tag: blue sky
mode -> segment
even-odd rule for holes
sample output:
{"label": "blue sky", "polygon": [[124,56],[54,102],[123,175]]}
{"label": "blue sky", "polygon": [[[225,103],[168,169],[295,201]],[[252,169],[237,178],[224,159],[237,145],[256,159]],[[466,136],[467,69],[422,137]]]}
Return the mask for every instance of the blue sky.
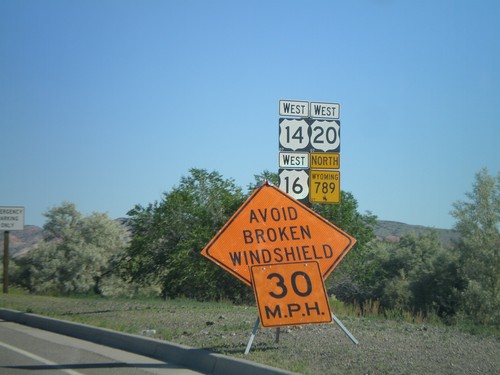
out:
{"label": "blue sky", "polygon": [[365,0],[353,1],[192,1],[2,0],[0,6],[0,138],[2,161],[0,204],[25,206],[26,224],[43,225],[45,210],[66,201],[74,202],[82,213],[107,212],[112,218],[123,217],[136,204],[145,205],[158,199],[193,168],[215,170],[244,188],[263,170],[278,170],[278,101],[283,99],[341,103],[341,188],[354,194],[361,212],[370,211],[381,219],[450,229],[455,221],[449,214],[453,202],[465,199],[465,193],[471,191],[475,173],[485,166],[494,175],[500,168],[500,1],[425,0],[421,1]]}

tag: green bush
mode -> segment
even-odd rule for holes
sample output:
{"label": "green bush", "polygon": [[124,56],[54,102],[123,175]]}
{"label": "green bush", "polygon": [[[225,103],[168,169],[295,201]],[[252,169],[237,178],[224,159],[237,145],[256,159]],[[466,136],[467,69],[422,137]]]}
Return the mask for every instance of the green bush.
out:
{"label": "green bush", "polygon": [[460,304],[460,293],[463,289],[463,280],[459,273],[456,253],[451,249],[444,248],[439,240],[437,233],[432,231],[427,234],[416,235],[412,233],[402,236],[399,243],[393,243],[381,241],[372,242],[365,258],[366,263],[365,267],[372,269],[371,279],[367,280],[362,286],[364,299],[360,300],[361,304],[368,300],[375,300],[380,302],[380,306],[385,312],[391,311],[392,316],[396,310],[401,314],[406,311],[418,314],[430,315],[434,313],[443,318],[450,319],[458,311]]}
{"label": "green bush", "polygon": [[65,294],[86,293],[92,293],[101,294],[101,279],[111,273],[121,257],[126,246],[126,232],[120,224],[108,218],[107,214],[94,213],[87,217],[83,217],[72,203],[65,202],[61,205],[55,207],[44,213],[48,220],[44,226],[44,239],[31,251],[25,257],[15,258],[18,267],[11,280],[33,293]]}
{"label": "green bush", "polygon": [[186,297],[207,300],[229,299],[238,302],[247,301],[253,298],[253,290],[202,256],[201,251],[244,201],[245,197],[240,188],[236,186],[232,180],[226,180],[217,172],[209,172],[199,169],[190,169],[190,176],[182,178],[180,184],[169,192],[164,194],[162,200],[146,207],[137,206],[129,212],[132,238],[123,270],[128,279],[145,284],[155,284],[160,286],[162,298]]}
{"label": "green bush", "polygon": [[472,192],[466,193],[467,201],[459,201],[455,203],[452,214],[457,220],[455,227],[461,235],[461,239],[458,245],[460,270],[465,282],[465,289],[462,295],[462,306],[465,317],[474,323],[499,326],[500,322],[500,197],[500,172],[497,173],[496,177],[489,175],[487,169],[482,169],[476,176]]}

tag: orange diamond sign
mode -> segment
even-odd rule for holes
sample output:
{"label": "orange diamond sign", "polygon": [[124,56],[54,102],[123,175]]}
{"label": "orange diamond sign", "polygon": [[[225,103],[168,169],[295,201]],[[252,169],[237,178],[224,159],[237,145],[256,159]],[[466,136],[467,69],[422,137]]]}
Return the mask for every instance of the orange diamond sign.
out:
{"label": "orange diamond sign", "polygon": [[357,241],[355,239],[307,207],[276,187],[265,183],[251,195],[202,251],[202,254],[247,284],[252,286],[250,267],[260,265],[316,261],[319,266],[321,275],[324,281]]}

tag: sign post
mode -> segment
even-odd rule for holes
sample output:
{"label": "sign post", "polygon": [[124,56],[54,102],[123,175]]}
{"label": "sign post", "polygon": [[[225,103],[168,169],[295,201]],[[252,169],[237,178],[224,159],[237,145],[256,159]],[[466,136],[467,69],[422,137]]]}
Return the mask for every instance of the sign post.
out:
{"label": "sign post", "polygon": [[9,231],[4,231],[4,236],[3,257],[3,293],[6,294],[8,293],[9,277],[8,269],[9,267]]}
{"label": "sign post", "polygon": [[24,207],[2,206],[0,208],[0,230],[4,231],[3,261],[3,293],[8,295],[9,279],[9,234],[11,230],[24,230]]}

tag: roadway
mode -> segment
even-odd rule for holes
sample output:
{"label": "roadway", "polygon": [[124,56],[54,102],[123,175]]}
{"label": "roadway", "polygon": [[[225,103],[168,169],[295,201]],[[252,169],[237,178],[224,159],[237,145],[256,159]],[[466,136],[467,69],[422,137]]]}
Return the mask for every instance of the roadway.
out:
{"label": "roadway", "polygon": [[101,345],[71,337],[7,321],[0,319],[0,374],[31,374],[41,371],[48,374],[65,375],[89,375],[93,374],[120,375],[145,375],[149,374],[188,375],[203,374],[198,372],[151,358]]}

